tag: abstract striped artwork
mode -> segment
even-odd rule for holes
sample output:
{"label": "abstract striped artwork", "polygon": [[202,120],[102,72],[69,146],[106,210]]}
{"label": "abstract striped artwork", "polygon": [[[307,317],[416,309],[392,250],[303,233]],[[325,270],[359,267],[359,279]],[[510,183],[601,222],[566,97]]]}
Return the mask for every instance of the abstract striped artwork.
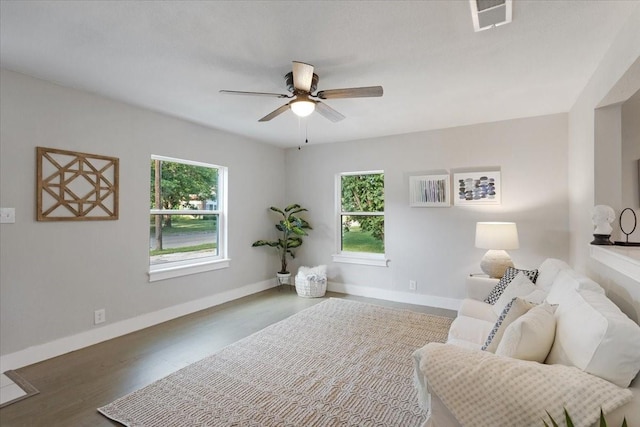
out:
{"label": "abstract striped artwork", "polygon": [[450,207],[450,179],[449,174],[440,174],[435,175],[410,176],[410,207]]}

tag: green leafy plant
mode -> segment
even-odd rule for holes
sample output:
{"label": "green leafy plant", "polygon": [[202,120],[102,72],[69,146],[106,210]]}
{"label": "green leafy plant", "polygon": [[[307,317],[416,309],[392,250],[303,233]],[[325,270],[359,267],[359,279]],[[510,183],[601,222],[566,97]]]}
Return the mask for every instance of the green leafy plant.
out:
{"label": "green leafy plant", "polygon": [[[573,422],[566,408],[562,408],[564,409],[564,414],[566,425],[568,427],[574,427]],[[543,422],[545,427],[559,427],[559,425],[550,414],[546,411],[551,423],[550,426],[544,419]],[[599,427],[607,427],[607,423],[604,417],[603,410],[602,412],[602,408],[600,412],[600,416]],[[623,418],[623,422],[621,427],[628,427],[627,425],[626,418]]]}
{"label": "green leafy plant", "polygon": [[285,210],[273,206],[268,209],[279,214],[283,217],[274,225],[280,234],[278,240],[258,240],[253,243],[251,247],[267,246],[275,248],[279,251],[281,266],[279,273],[284,274],[289,273],[287,269],[287,255],[295,259],[295,252],[292,250],[299,247],[303,244],[302,236],[308,235],[305,229],[312,229],[309,223],[298,215],[299,213],[309,211],[298,204],[292,204],[283,209]]}

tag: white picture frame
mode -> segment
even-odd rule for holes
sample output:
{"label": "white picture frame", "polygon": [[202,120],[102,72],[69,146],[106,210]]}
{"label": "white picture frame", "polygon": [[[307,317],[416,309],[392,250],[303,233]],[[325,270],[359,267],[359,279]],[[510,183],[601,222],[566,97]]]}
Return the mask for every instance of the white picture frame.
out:
{"label": "white picture frame", "polygon": [[501,204],[501,194],[502,190],[501,175],[500,171],[483,171],[479,172],[455,173],[453,177],[454,195],[454,206],[496,205]]}
{"label": "white picture frame", "polygon": [[451,207],[451,199],[450,174],[434,174],[432,175],[417,175],[409,177],[409,198],[411,207]]}

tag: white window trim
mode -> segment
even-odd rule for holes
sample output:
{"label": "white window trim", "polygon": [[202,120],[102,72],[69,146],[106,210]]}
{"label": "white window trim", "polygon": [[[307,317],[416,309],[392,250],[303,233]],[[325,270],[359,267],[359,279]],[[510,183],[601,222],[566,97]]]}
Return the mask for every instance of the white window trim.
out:
{"label": "white window trim", "polygon": [[217,270],[227,268],[230,266],[230,259],[226,258],[210,257],[197,259],[198,262],[193,260],[189,261],[180,261],[171,263],[155,265],[150,268],[149,275],[149,281],[153,282],[178,277],[204,272]]}
{"label": "white window trim", "polygon": [[204,272],[228,268],[231,262],[228,256],[228,245],[227,208],[228,204],[227,189],[228,168],[224,166],[157,155],[152,155],[150,160],[157,160],[211,168],[216,168],[218,172],[218,192],[217,197],[219,210],[178,210],[150,209],[149,214],[178,214],[201,215],[218,215],[218,240],[217,255],[190,260],[186,260],[154,265],[149,265],[149,281],[152,282]]}
{"label": "white window trim", "polygon": [[388,266],[389,259],[386,258],[385,254],[375,254],[367,253],[349,252],[344,251],[339,253],[332,255],[332,262],[365,265],[384,267]]}
{"label": "white window trim", "polygon": [[176,163],[187,164],[187,165],[204,167],[211,168],[217,168],[215,169],[226,168],[226,167],[209,163],[202,162],[170,157],[164,156],[155,155],[151,155],[151,160],[158,160]]}
{"label": "white window trim", "polygon": [[342,239],[341,218],[344,215],[371,216],[384,216],[385,212],[342,212],[341,207],[341,177],[346,176],[376,174],[383,174],[385,170],[375,170],[371,171],[364,171],[340,173],[336,175],[334,193],[335,193],[336,229],[336,253],[332,255],[332,261],[338,263],[355,264],[384,267],[388,267],[389,260],[386,256],[386,252],[383,254],[378,254],[362,252],[354,252],[342,251],[341,246]]}
{"label": "white window trim", "polygon": [[155,215],[159,214],[164,215],[223,215],[223,211],[219,210],[213,210],[191,209],[183,210],[160,209],[151,209],[150,212],[151,215]]}

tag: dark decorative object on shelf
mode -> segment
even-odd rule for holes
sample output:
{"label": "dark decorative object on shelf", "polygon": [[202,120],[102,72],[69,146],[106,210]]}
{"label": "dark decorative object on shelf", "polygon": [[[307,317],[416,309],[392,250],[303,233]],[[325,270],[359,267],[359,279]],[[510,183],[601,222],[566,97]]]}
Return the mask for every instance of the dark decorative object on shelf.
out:
{"label": "dark decorative object on shelf", "polygon": [[593,245],[613,245],[615,244],[610,241],[610,235],[606,234],[594,234],[594,240],[590,243]]}
{"label": "dark decorative object on shelf", "polygon": [[[640,246],[640,242],[629,242],[629,235],[633,233],[636,229],[637,223],[637,217],[633,209],[629,208],[625,208],[621,213],[619,217],[619,222],[622,233],[626,235],[626,241],[616,241],[614,245],[627,246]],[[633,220],[633,226],[631,231],[627,232],[623,226],[623,214],[628,211],[631,212]]]}
{"label": "dark decorative object on shelf", "polygon": [[604,205],[596,205],[592,211],[592,221],[595,226],[594,235],[593,233],[594,239],[591,243],[593,245],[614,245],[610,240],[610,236],[612,231],[611,223],[615,220],[615,211],[610,206]]}

